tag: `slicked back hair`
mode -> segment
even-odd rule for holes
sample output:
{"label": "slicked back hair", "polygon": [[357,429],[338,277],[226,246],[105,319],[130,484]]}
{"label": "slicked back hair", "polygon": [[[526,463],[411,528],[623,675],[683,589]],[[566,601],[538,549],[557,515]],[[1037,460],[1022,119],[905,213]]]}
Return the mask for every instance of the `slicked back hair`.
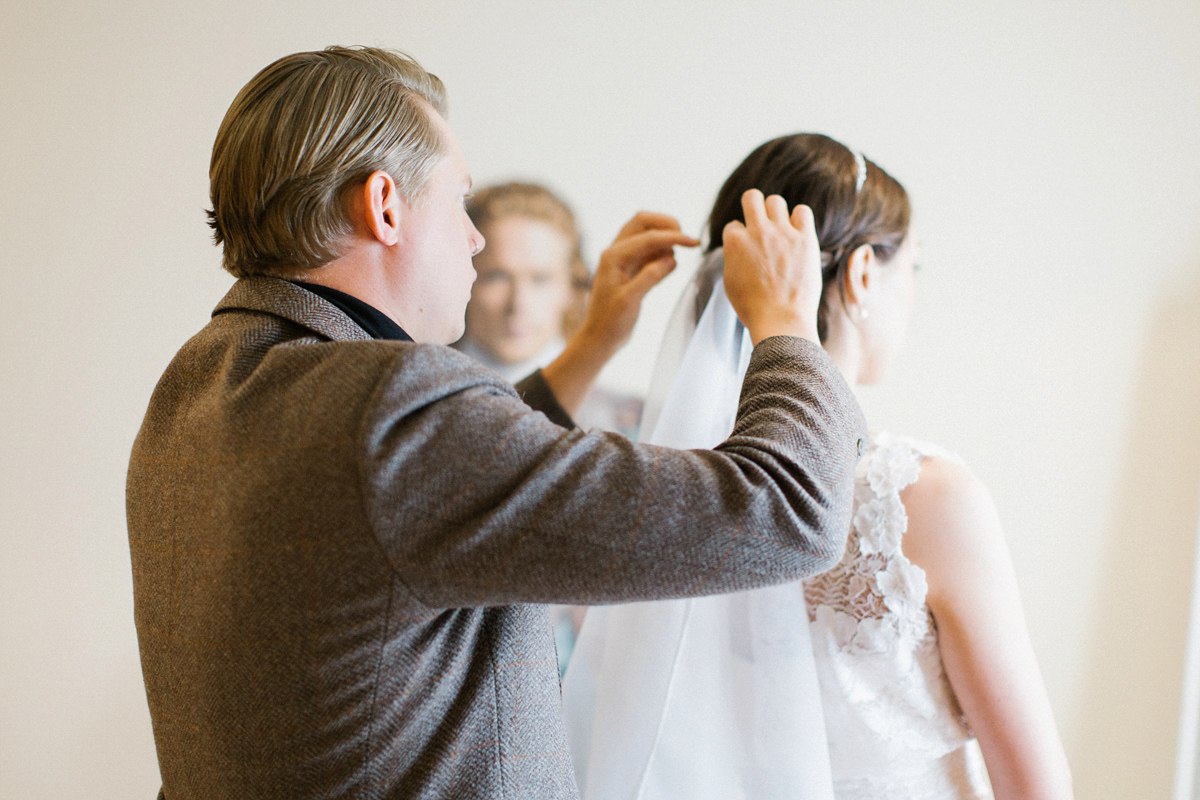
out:
{"label": "slicked back hair", "polygon": [[255,75],[237,95],[222,121],[214,144],[210,166],[210,209],[207,213],[216,243],[223,246],[223,268],[238,277],[295,273],[319,267],[343,255],[347,237],[354,230],[347,203],[349,191],[378,169],[389,173],[406,200],[419,200],[433,168],[443,155],[443,142],[430,114],[447,115],[445,91],[441,81],[403,53],[377,48],[334,47],[322,51],[302,52],[280,58]]}

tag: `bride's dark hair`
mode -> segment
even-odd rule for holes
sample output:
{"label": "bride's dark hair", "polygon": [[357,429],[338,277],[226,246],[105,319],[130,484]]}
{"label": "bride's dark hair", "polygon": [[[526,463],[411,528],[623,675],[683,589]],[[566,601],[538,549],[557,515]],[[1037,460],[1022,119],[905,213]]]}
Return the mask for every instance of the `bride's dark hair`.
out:
{"label": "bride's dark hair", "polygon": [[[740,196],[755,187],[765,195],[779,194],[790,207],[804,203],[812,209],[822,253],[823,280],[826,291],[832,283],[841,290],[841,277],[851,254],[864,243],[872,245],[879,260],[888,261],[902,242],[910,225],[910,206],[905,188],[875,163],[865,159],[866,177],[861,189],[856,191],[858,168],[855,154],[836,140],[820,134],[794,134],[773,139],[759,146],[733,171],[718,194],[708,221],[709,240],[706,252],[720,247],[723,228],[732,220],[744,222]],[[827,330],[827,308],[823,301],[818,319],[818,333],[823,340]],[[701,277],[701,293],[706,301],[711,289]]]}

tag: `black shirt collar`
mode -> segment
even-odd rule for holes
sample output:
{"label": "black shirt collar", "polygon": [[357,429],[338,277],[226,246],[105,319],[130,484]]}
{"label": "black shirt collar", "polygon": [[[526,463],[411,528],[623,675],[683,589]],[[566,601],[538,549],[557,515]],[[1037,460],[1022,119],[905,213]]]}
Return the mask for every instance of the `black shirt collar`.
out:
{"label": "black shirt collar", "polygon": [[393,320],[374,307],[351,295],[325,286],[297,281],[290,281],[296,285],[317,295],[335,305],[372,337],[378,339],[405,341],[413,341],[411,337]]}

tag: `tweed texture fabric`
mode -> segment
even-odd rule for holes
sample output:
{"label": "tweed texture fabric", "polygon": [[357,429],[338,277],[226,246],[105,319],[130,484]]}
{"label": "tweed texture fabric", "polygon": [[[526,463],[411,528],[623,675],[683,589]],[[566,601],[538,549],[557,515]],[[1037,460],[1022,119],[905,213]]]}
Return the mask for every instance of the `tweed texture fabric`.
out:
{"label": "tweed texture fabric", "polygon": [[127,481],[127,509],[139,643],[165,798],[236,798],[576,798],[564,732],[553,641],[544,603],[599,604],[734,591],[803,578],[838,562],[849,530],[855,465],[866,426],[847,386],[822,350],[803,340],[781,337],[765,340],[754,351],[733,436],[713,451],[679,451],[633,443],[615,434],[564,429],[523,403],[511,384],[448,347],[373,340],[335,306],[287,281],[256,277],[236,283],[204,329],[184,345],[159,382],[133,449]]}

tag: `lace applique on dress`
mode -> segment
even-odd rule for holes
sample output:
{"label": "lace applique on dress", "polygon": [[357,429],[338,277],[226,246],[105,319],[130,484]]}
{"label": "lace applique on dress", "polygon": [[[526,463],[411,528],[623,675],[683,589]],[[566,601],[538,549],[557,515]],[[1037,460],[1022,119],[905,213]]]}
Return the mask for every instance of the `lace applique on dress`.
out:
{"label": "lace applique on dress", "polygon": [[895,797],[922,799],[990,797],[990,791],[964,746],[972,738],[945,673],[938,650],[936,625],[926,603],[928,587],[924,570],[909,561],[900,547],[908,519],[899,492],[918,479],[922,458],[934,455],[959,460],[940,448],[880,432],[858,465],[852,526],[843,560],[831,570],[804,583],[838,800]]}

